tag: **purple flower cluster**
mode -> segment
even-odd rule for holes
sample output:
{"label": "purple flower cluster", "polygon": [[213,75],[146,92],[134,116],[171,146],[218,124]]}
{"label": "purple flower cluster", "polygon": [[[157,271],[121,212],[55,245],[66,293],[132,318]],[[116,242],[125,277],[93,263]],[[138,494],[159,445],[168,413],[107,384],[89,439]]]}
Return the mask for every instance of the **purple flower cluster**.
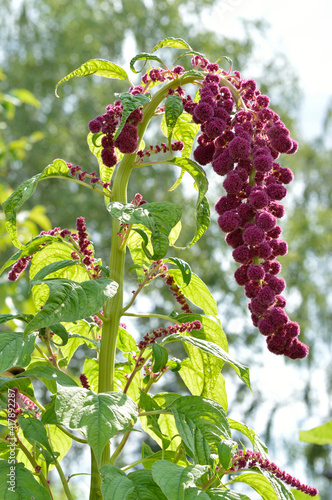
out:
{"label": "purple flower cluster", "polygon": [[309,496],[313,497],[318,495],[318,490],[302,483],[300,481],[284,471],[278,468],[276,464],[272,462],[268,459],[263,459],[260,453],[256,453],[252,451],[248,450],[245,451],[239,450],[238,454],[234,455],[232,461],[232,465],[229,471],[236,472],[242,469],[247,468],[251,468],[257,466],[270,472],[274,475],[279,479],[283,481],[290,486],[295,488],[302,492],[309,495]]}
{"label": "purple flower cluster", "polygon": [[[91,133],[95,134],[100,132],[104,134],[101,141],[102,147],[101,155],[104,165],[111,168],[115,166],[118,160],[115,150],[115,147],[119,149],[121,153],[128,154],[134,153],[138,146],[138,138],[137,125],[142,121],[143,117],[142,111],[139,107],[131,113],[128,118],[118,137],[114,141],[114,135],[121,120],[123,108],[121,101],[119,100],[112,105],[111,104],[106,107],[106,113],[90,121],[88,126]],[[144,87],[131,89],[132,94],[142,93]]]}
{"label": "purple flower cluster", "polygon": [[[23,413],[23,411],[20,407],[18,401],[19,391],[17,387],[12,388],[8,396],[7,412],[7,419],[12,422],[17,420],[18,416]],[[17,423],[16,421],[16,425],[18,425]],[[10,435],[9,438],[11,439]]]}
{"label": "purple flower cluster", "polygon": [[185,297],[181,291],[179,287],[175,282],[173,276],[169,275],[163,275],[160,277],[165,278],[166,283],[169,288],[173,293],[173,295],[178,303],[181,305],[181,309],[186,313],[192,313],[192,312],[187,302]]}
{"label": "purple flower cluster", "polygon": [[21,274],[26,268],[33,255],[29,255],[31,256],[23,257],[16,262],[11,269],[8,274],[8,280],[11,281],[17,281]]}
{"label": "purple flower cluster", "polygon": [[[161,153],[159,152],[165,153],[169,151],[169,148],[164,142],[159,145],[154,146],[150,145],[149,149],[141,150],[138,151],[137,154],[141,162],[142,160],[143,162],[144,157],[150,157],[152,153],[153,154]],[[184,143],[179,140],[172,143],[171,147],[172,151],[181,151],[184,147]]]}
{"label": "purple flower cluster", "polygon": [[[220,229],[227,234],[226,243],[233,248],[233,258],[240,266],[235,273],[235,279],[238,284],[245,287],[245,294],[251,300],[248,306],[252,316],[253,323],[266,338],[268,349],[275,354],[283,354],[293,359],[306,357],[309,348],[298,340],[300,329],[298,324],[290,321],[284,310],[287,301],[281,294],[285,287],[285,281],[278,276],[282,265],[275,259],[287,253],[287,243],[279,238],[282,230],[277,221],[285,214],[283,205],[279,203],[287,194],[286,185],[293,181],[293,172],[288,168],[284,168],[276,161],[281,153],[294,154],[299,146],[290,136],[289,131],[276,113],[269,108],[269,98],[257,90],[255,80],[243,80],[237,71],[232,76],[225,72],[217,73],[218,65],[204,62],[204,67],[207,71],[200,92],[200,100],[195,104],[188,95],[183,101],[185,110],[193,115],[193,121],[200,124],[202,134],[198,138],[198,145],[194,152],[194,159],[203,166],[211,162],[213,169],[218,175],[226,176],[223,184],[226,194],[217,201],[215,208],[219,215],[218,222]],[[234,94],[239,96],[239,102],[234,102]],[[240,101],[242,110],[237,109]],[[202,61],[194,61],[203,65]]]}
{"label": "purple flower cluster", "polygon": [[88,380],[86,375],[82,373],[79,378],[80,378],[80,381],[83,388],[90,389],[90,384],[89,386]]}
{"label": "purple flower cluster", "polygon": [[145,90],[152,83],[159,82],[163,82],[167,80],[172,80],[183,74],[184,70],[183,66],[177,65],[171,70],[167,69],[155,68],[150,69],[142,78],[142,81],[145,85]]}
{"label": "purple flower cluster", "polygon": [[25,395],[21,393],[17,393],[17,402],[22,404],[25,408],[25,409],[35,413],[36,418],[38,418],[40,416],[40,412],[38,406],[31,400]]}
{"label": "purple flower cluster", "polygon": [[87,173],[87,170],[83,171],[82,171],[81,167],[77,166],[75,166],[71,163],[66,162],[70,173],[73,177],[77,177],[79,181],[86,181],[86,179],[90,179],[89,180],[92,185],[100,184],[104,189],[109,188],[110,184],[109,182],[105,183],[104,183],[97,177],[97,173],[95,172]]}
{"label": "purple flower cluster", "polygon": [[[100,271],[98,265],[94,265],[93,251],[91,248],[91,243],[87,235],[84,217],[79,217],[76,222],[76,226],[79,234],[77,234],[67,229],[61,229],[59,226],[47,231],[41,231],[40,236],[48,235],[53,236],[57,236],[72,243],[76,247],[76,251],[71,252],[71,257],[75,260],[80,260],[87,268],[91,274],[92,279],[96,279],[100,277]],[[8,279],[11,281],[16,281],[20,275],[26,268],[29,262],[33,257],[34,253],[26,257],[23,257],[16,262],[8,274]],[[48,244],[46,243],[42,243],[39,248],[39,249]]]}
{"label": "purple flower cluster", "polygon": [[99,275],[99,271],[98,264],[96,267],[94,264],[93,251],[91,248],[91,242],[88,238],[88,233],[87,235],[85,221],[84,217],[79,217],[76,222],[76,226],[78,233],[78,243],[81,256],[83,256],[82,263],[93,273],[93,277],[97,278]]}
{"label": "purple flower cluster", "polygon": [[140,351],[144,350],[150,345],[156,342],[156,339],[159,338],[177,333],[190,332],[194,330],[200,330],[203,326],[199,320],[193,320],[195,321],[179,324],[171,325],[165,328],[160,328],[156,330],[153,330],[151,334],[148,333],[144,335],[143,339],[137,346]]}

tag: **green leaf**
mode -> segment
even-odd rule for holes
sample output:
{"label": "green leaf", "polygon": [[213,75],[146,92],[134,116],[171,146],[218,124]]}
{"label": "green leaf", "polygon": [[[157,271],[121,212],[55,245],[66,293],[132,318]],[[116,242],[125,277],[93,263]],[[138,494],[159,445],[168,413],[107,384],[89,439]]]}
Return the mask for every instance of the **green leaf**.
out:
{"label": "green leaf", "polygon": [[202,236],[210,225],[210,209],[208,201],[205,196],[197,209],[196,218],[196,232],[191,242],[189,243],[188,248],[194,245]]}
{"label": "green leaf", "polygon": [[202,489],[196,488],[189,488],[185,490],[184,500],[194,500],[197,498],[199,498],[201,500],[209,500],[210,497],[208,496],[207,492],[203,491]]}
{"label": "green leaf", "polygon": [[184,500],[185,489],[196,486],[196,481],[207,472],[208,468],[207,466],[198,465],[190,466],[185,468],[173,463],[163,460],[154,463],[152,467],[152,475],[154,480],[159,486],[167,498],[169,500]]}
{"label": "green leaf", "polygon": [[152,346],[152,361],[153,359],[152,369],[153,373],[156,373],[167,364],[168,358],[168,352],[165,348],[160,345],[156,343],[155,342]]}
{"label": "green leaf", "polygon": [[231,440],[224,440],[219,443],[218,447],[218,451],[219,459],[220,463],[225,470],[229,469],[232,458],[232,451],[237,444],[237,443]]}
{"label": "green leaf", "polygon": [[[180,115],[182,114],[183,110],[183,106],[181,98],[177,95],[171,94],[166,98],[165,105],[165,119],[167,127],[167,136],[170,143],[172,137],[174,128]],[[170,148],[171,150],[171,145]]]}
{"label": "green leaf", "polygon": [[294,497],[292,493],[275,475],[268,471],[264,469],[261,469],[261,472],[269,482],[272,486],[279,500],[294,500]]}
{"label": "green leaf", "polygon": [[209,290],[205,284],[196,274],[192,273],[190,283],[186,285],[181,271],[172,269],[168,271],[168,274],[172,276],[186,298],[190,300],[194,304],[202,309],[206,315],[210,315],[217,319],[218,315],[217,305],[216,301]]}
{"label": "green leaf", "polygon": [[25,331],[25,335],[33,331],[62,321],[66,321],[70,322],[85,318],[94,314],[100,309],[107,299],[113,297],[117,290],[118,284],[107,278],[100,278],[97,280],[86,281],[79,283],[70,280],[60,279],[46,280],[42,282],[32,282],[35,284],[47,284],[50,290],[49,298],[43,308],[26,327]]}
{"label": "green leaf", "polygon": [[196,162],[188,158],[176,157],[166,161],[164,163],[172,164],[178,166],[183,169],[191,175],[194,180],[194,184],[195,188],[198,192],[197,207],[199,207],[208,189],[208,181],[204,169]]}
{"label": "green leaf", "polygon": [[3,392],[7,392],[9,387],[10,388],[17,387],[21,393],[25,393],[28,397],[34,397],[34,394],[33,387],[30,381],[26,378],[20,378],[22,377],[17,378],[1,376],[0,379],[0,391]]}
{"label": "green leaf", "polygon": [[[155,414],[157,415],[148,415],[146,418],[147,426],[162,442],[162,448],[166,449],[171,441],[162,432],[158,421],[161,415]],[[139,406],[146,411],[160,410],[161,408],[156,401],[156,400],[146,393],[144,391],[140,390]]]}
{"label": "green leaf", "polygon": [[162,459],[166,460],[170,462],[173,462],[176,457],[177,459],[177,464],[181,465],[185,467],[188,465],[188,462],[183,458],[178,459],[179,455],[176,451],[171,451],[159,450],[158,452],[154,453],[152,451],[150,447],[151,453],[151,454],[144,453],[144,457],[142,452],[142,458],[145,458],[145,460],[141,462],[145,469],[151,470],[153,465],[156,461],[160,461]]}
{"label": "green leaf", "polygon": [[69,335],[65,327],[60,323],[54,323],[56,324],[50,326],[50,330],[59,337],[61,338],[62,342],[61,344],[57,343],[56,343],[54,339],[52,339],[54,344],[57,346],[63,346],[67,344],[69,337]]}
{"label": "green leaf", "polygon": [[39,270],[34,276],[34,281],[39,281],[44,279],[48,275],[66,267],[67,267],[79,264],[79,262],[78,261],[68,260],[62,260],[64,261],[59,261],[46,265]]}
{"label": "green leaf", "polygon": [[[181,366],[180,375],[190,391],[194,395],[203,396],[209,399],[213,399],[222,405],[225,410],[227,410],[227,396],[224,378],[220,373],[224,360],[200,349],[189,343],[183,343],[190,359],[187,358],[182,361]],[[219,323],[218,323],[207,317],[195,314],[182,314],[177,316],[177,322],[184,323],[190,321],[198,320],[202,323],[203,327],[200,331],[195,330],[189,333],[182,332],[183,337],[184,336],[200,339],[215,344],[227,353],[228,349],[227,339]]]}
{"label": "green leaf", "polygon": [[223,490],[215,488],[214,488],[207,490],[208,497],[212,500],[216,500],[220,499],[227,500],[249,500],[251,499],[247,496],[243,494],[238,493],[234,491],[228,490]]}
{"label": "green leaf", "polygon": [[29,365],[33,351],[34,351],[36,334],[28,335],[24,340],[23,336],[24,336],[23,332],[0,332],[0,373],[1,373],[14,366],[20,366],[24,367]]}
{"label": "green leaf", "polygon": [[[165,66],[161,59],[158,57],[152,54],[143,52],[138,54],[133,58],[131,59],[130,64],[130,68],[132,72],[136,74],[142,71],[144,67],[148,60],[154,60],[160,63],[165,67]],[[135,68],[135,63],[140,60],[144,60],[145,61],[141,69],[138,72]]]}
{"label": "green leaf", "polygon": [[[141,282],[145,279],[144,268],[148,269],[152,261],[149,259],[143,249],[143,246],[148,249],[148,251],[153,253],[153,249],[148,236],[146,232],[141,228],[146,228],[142,225],[133,225],[131,231],[127,240],[127,245],[130,251],[131,257],[135,265],[136,273],[139,280]],[[151,239],[151,233],[149,230],[148,232]]]}
{"label": "green leaf", "polygon": [[[197,134],[200,128],[200,125],[192,122],[192,117],[189,113],[183,112],[178,118],[173,129],[172,137],[176,140],[180,140],[184,143],[184,147],[181,152],[181,156],[185,158],[189,158],[191,154],[193,145]],[[168,130],[165,115],[164,116],[161,123],[161,129],[164,135],[168,138]]]}
{"label": "green leaf", "polygon": [[[94,333],[99,330],[96,325],[92,330],[91,328],[91,324],[84,320],[80,320],[74,323],[65,323],[66,330],[69,332],[69,336],[68,343],[64,346],[61,347],[61,351],[64,357],[68,359],[68,364],[76,350],[80,345],[85,344],[90,348],[97,347],[96,344],[97,341],[94,341],[93,336]],[[98,342],[98,346],[100,347],[100,343]]]}
{"label": "green leaf", "polygon": [[37,443],[43,446],[53,456],[53,452],[50,446],[48,439],[47,433],[44,425],[41,421],[34,417],[30,416],[24,416],[20,415],[18,418],[19,425],[23,432],[24,436],[29,442],[30,444],[34,445]]}
{"label": "green leaf", "polygon": [[87,441],[93,450],[98,464],[100,463],[102,452],[107,442],[117,433],[122,431],[128,427],[132,421],[136,422],[138,414],[137,406],[127,395],[115,392],[101,393],[97,394],[90,390],[79,388],[66,388],[59,386],[55,406],[55,410],[59,423],[72,429],[80,429],[86,436]]}
{"label": "green leaf", "polygon": [[139,94],[135,95],[128,93],[124,93],[120,94],[117,94],[117,96],[121,101],[123,105],[123,108],[121,121],[113,138],[113,140],[116,140],[123,128],[129,115],[138,108],[149,102],[151,98],[150,95],[144,94]]}
{"label": "green leaf", "polygon": [[[160,414],[158,420],[158,425],[163,437],[166,436],[170,443],[167,447],[171,451],[177,452],[176,451],[181,443],[181,439],[178,434],[173,415],[169,414]],[[153,401],[157,403],[159,407],[163,408],[172,403],[176,399],[181,396],[175,393],[163,393],[154,396]],[[149,427],[147,421],[147,417],[140,417],[140,421],[143,429],[158,443],[161,448],[166,448],[165,444],[159,436],[151,430],[151,427]]]}
{"label": "green leaf", "polygon": [[60,237],[51,236],[47,235],[48,236],[38,236],[30,241],[28,244],[24,246],[22,250],[20,250],[10,257],[0,270],[0,274],[7,268],[12,265],[16,263],[20,258],[29,256],[38,251],[42,248],[45,248],[41,245],[51,243],[58,241],[63,241]]}
{"label": "green leaf", "polygon": [[[169,245],[169,235],[172,229],[180,220],[182,211],[181,207],[170,202],[152,203],[147,203],[140,207],[137,207],[131,204],[126,204],[118,202],[111,202],[107,208],[111,215],[123,224],[142,224],[150,230],[152,234],[151,239],[154,255],[148,257],[152,260],[158,260],[163,258],[167,252]],[[145,247],[145,252],[148,250]]]}
{"label": "green leaf", "polygon": [[134,485],[132,481],[128,478],[126,474],[118,468],[110,464],[102,466],[99,470],[102,478],[101,491],[104,499],[113,500],[137,500],[138,498],[136,490]]}
{"label": "green leaf", "polygon": [[124,69],[116,64],[112,62],[106,60],[100,59],[93,59],[88,61],[75,70],[70,73],[59,81],[56,86],[55,90],[55,94],[58,98],[57,89],[60,84],[69,80],[74,77],[79,77],[91,75],[97,75],[102,76],[107,78],[125,80],[129,81],[128,75]]}
{"label": "green leaf", "polygon": [[168,257],[170,258],[164,259],[164,262],[171,262],[177,265],[181,272],[183,281],[185,285],[189,285],[190,281],[191,281],[192,273],[190,265],[188,263],[181,259],[172,257]]}
{"label": "green leaf", "polygon": [[156,500],[154,499],[163,500],[167,500],[163,493],[159,487],[153,479],[151,470],[138,470],[128,474],[128,478],[134,483],[136,490],[138,494],[138,498],[142,500]]}
{"label": "green leaf", "polygon": [[110,500],[154,500],[157,498],[161,500],[167,500],[158,486],[153,480],[151,471],[141,470],[130,473],[128,476],[122,471],[113,465],[105,465],[100,468],[100,472],[102,477],[102,485],[101,487],[103,498]]}
{"label": "green leaf", "polygon": [[164,39],[157,44],[152,50],[152,54],[154,52],[158,49],[165,47],[170,47],[180,49],[185,49],[192,50],[189,44],[182,39],[180,38],[167,37],[169,38]]}
{"label": "green leaf", "polygon": [[167,343],[173,341],[181,341],[192,345],[202,350],[203,351],[223,360],[229,364],[233,368],[244,383],[250,388],[249,369],[245,366],[238,362],[234,360],[229,356],[227,352],[217,345],[211,342],[208,342],[202,339],[182,336],[176,333],[169,336],[162,343]]}
{"label": "green leaf", "polygon": [[97,359],[93,358],[89,358],[87,357],[84,364],[83,368],[83,372],[87,377],[89,385],[92,390],[96,392],[98,391],[99,375],[99,363]]}
{"label": "green leaf", "polygon": [[11,321],[15,319],[28,323],[33,317],[33,315],[29,314],[18,314],[14,315],[10,314],[0,314],[0,324],[2,324],[6,322]]}
{"label": "green leaf", "polygon": [[231,437],[229,424],[224,409],[217,402],[198,396],[184,396],[177,399],[168,407],[173,413],[178,431],[188,449],[192,451],[194,459],[198,458],[201,459],[207,455],[207,445],[213,452],[217,452],[219,444],[222,438],[228,439]]}
{"label": "green leaf", "polygon": [[232,479],[229,483],[235,483],[240,482],[248,484],[252,488],[265,500],[282,500],[282,498],[279,498],[268,480],[264,475],[253,472],[245,473],[238,475]]}
{"label": "green leaf", "polygon": [[53,177],[70,177],[67,164],[64,160],[57,159],[52,164],[48,166],[40,173],[22,183],[3,204],[3,207],[5,215],[5,223],[8,233],[11,238],[14,245],[18,248],[24,250],[26,247],[18,240],[16,226],[16,215],[21,206],[30,198],[35,191],[38,183],[40,180]]}
{"label": "green leaf", "polygon": [[41,106],[41,103],[29,90],[25,89],[11,89],[11,94],[16,97],[22,102],[20,103],[28,104],[38,108],[39,107]]}
{"label": "green leaf", "polygon": [[[291,489],[291,491],[295,500],[308,500],[308,496],[306,493],[300,492],[301,491],[295,489]],[[315,500],[319,500],[321,499],[320,495],[316,495],[318,496],[315,496]]]}
{"label": "green leaf", "polygon": [[124,328],[120,327],[119,326],[119,331],[117,341],[117,348],[123,352],[126,352],[137,351],[137,344],[135,340]]}
{"label": "green leaf", "polygon": [[231,67],[233,66],[233,62],[231,58],[227,56],[221,56],[221,57],[217,59],[216,63],[217,63],[222,60],[224,59],[228,62]]}
{"label": "green leaf", "polygon": [[246,436],[251,442],[253,446],[253,450],[260,453],[263,457],[267,457],[268,448],[262,441],[258,435],[249,427],[242,423],[229,418],[228,420],[231,428],[240,432]]}
{"label": "green leaf", "polygon": [[[30,500],[33,498],[40,500],[51,500],[51,497],[47,489],[40,485],[31,472],[25,468],[22,463],[15,463],[11,464],[9,460],[0,460],[0,497],[7,500]],[[7,482],[11,480],[11,473],[15,479],[12,484]],[[13,488],[10,491],[9,488]]]}
{"label": "green leaf", "polygon": [[322,425],[316,427],[308,431],[299,431],[299,437],[300,441],[303,441],[308,443],[312,443],[320,445],[328,444],[332,444],[332,419],[330,421]]}
{"label": "green leaf", "polygon": [[[48,425],[49,440],[52,446],[53,451],[58,454],[57,459],[59,463],[62,460],[68,452],[71,447],[72,443],[72,439],[61,431],[56,425]],[[55,468],[55,464],[50,464],[49,469]]]}
{"label": "green leaf", "polygon": [[78,387],[77,383],[68,375],[55,367],[43,365],[31,365],[31,368],[30,368],[24,372],[24,377],[34,378],[35,377],[39,379],[45,379],[54,382],[58,382],[62,386],[74,387]]}
{"label": "green leaf", "polygon": [[[75,249],[72,245],[62,242],[55,242],[46,246],[33,256],[29,272],[31,280],[36,281],[35,277],[39,272],[43,273],[44,267],[53,264],[56,266],[58,262],[64,261],[77,262],[72,259],[71,254]],[[67,266],[59,269],[49,274],[48,279],[61,278],[68,279],[79,283],[90,279],[89,273],[83,264],[77,264],[79,265]],[[39,311],[46,301],[49,295],[49,290],[46,284],[41,285],[34,285],[32,289],[34,303],[37,311]]]}

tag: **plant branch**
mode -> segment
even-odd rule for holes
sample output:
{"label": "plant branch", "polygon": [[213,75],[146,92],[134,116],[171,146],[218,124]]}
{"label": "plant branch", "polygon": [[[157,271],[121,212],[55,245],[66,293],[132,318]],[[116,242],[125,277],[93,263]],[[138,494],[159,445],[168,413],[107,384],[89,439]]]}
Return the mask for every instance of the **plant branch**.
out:
{"label": "plant branch", "polygon": [[68,180],[74,182],[83,186],[89,189],[99,193],[106,197],[111,198],[111,193],[107,193],[107,192],[92,186],[88,184],[83,181],[81,181],[78,179],[68,177],[64,176],[58,176],[54,175],[56,176],[48,176],[44,178],[43,178],[39,180],[44,180],[48,179],[55,178],[59,179],[60,178]]}
{"label": "plant branch", "polygon": [[154,317],[177,323],[177,322],[176,318],[172,318],[172,317],[160,314],[150,313],[145,314],[135,313],[123,313],[123,316],[136,317]]}
{"label": "plant branch", "polygon": [[[40,467],[34,458],[28,450],[23,444],[20,440],[18,435],[16,432],[16,439],[17,445],[25,455],[33,467],[35,469]],[[52,500],[53,500],[53,497],[49,484],[41,470],[37,475],[38,475],[43,486],[48,490]]]}
{"label": "plant branch", "polygon": [[69,432],[69,431],[60,425],[58,424],[55,425],[65,434],[72,439],[78,442],[83,444],[87,444],[88,443],[87,440],[78,437]]}

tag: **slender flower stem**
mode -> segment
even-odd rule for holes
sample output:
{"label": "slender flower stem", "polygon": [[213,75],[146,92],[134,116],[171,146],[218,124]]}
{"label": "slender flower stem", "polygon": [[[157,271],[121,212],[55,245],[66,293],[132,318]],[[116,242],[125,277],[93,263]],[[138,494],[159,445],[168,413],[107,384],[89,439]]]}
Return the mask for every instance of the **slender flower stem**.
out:
{"label": "slender flower stem", "polygon": [[114,464],[116,460],[120,454],[124,447],[132,431],[130,430],[124,434],[124,435],[122,439],[112,456],[109,463]]}
{"label": "slender flower stem", "polygon": [[135,313],[123,313],[123,316],[136,317],[154,317],[177,323],[177,321],[176,319],[165,315],[159,314],[149,313],[145,314]]}
{"label": "slender flower stem", "polygon": [[[74,182],[81,185],[85,187],[101,194],[106,197],[111,198],[111,193],[108,193],[105,189],[104,191],[77,179],[68,177],[61,177],[63,178],[70,181]],[[58,180],[59,176],[48,176],[44,179],[57,178]],[[43,178],[40,180],[44,180]]]}
{"label": "slender flower stem", "polygon": [[40,353],[41,353],[43,357],[47,362],[48,364],[54,368],[54,364],[49,360],[47,356],[42,350],[38,344],[36,342],[35,347]]}
{"label": "slender flower stem", "polygon": [[74,498],[70,492],[67,480],[64,475],[63,471],[58,461],[56,459],[55,461],[55,466],[57,470],[61,480],[63,487],[63,488],[68,499],[69,500],[74,500]]}

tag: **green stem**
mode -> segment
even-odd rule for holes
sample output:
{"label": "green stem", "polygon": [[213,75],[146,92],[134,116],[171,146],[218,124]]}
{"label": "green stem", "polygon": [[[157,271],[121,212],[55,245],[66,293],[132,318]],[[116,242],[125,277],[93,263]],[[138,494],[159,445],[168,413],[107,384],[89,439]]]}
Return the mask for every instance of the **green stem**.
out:
{"label": "green stem", "polygon": [[102,500],[101,485],[101,477],[99,472],[97,463],[92,448],[91,449],[91,478],[90,493],[89,500]]}
{"label": "green stem", "polygon": [[55,466],[57,470],[61,480],[63,487],[63,488],[68,499],[69,500],[74,500],[74,498],[71,493],[69,489],[68,483],[65,477],[62,469],[58,461],[56,459],[55,462]]}
{"label": "green stem", "polygon": [[[63,178],[81,185],[85,187],[101,194],[104,196],[111,198],[111,193],[107,193],[107,192],[92,186],[84,182],[74,178],[65,177],[61,177],[62,178]],[[56,176],[49,176],[41,179],[41,180],[52,179],[50,178],[55,178],[59,179],[60,177],[58,176],[54,175]]]}
{"label": "green stem", "polygon": [[57,424],[56,426],[65,434],[72,439],[78,442],[83,444],[87,444],[87,440],[78,437],[69,432],[69,431],[60,425]]}
{"label": "green stem", "polygon": [[159,314],[149,313],[145,314],[133,313],[123,313],[123,316],[136,317],[154,317],[167,320],[172,322],[177,323],[177,322],[176,318],[173,318],[165,315]]}
{"label": "green stem", "polygon": [[131,429],[124,434],[124,435],[122,439],[112,456],[109,463],[114,464],[116,460],[120,454],[124,447],[131,433]]}

